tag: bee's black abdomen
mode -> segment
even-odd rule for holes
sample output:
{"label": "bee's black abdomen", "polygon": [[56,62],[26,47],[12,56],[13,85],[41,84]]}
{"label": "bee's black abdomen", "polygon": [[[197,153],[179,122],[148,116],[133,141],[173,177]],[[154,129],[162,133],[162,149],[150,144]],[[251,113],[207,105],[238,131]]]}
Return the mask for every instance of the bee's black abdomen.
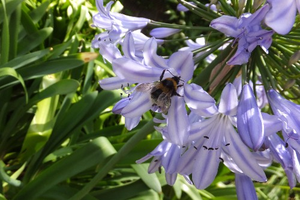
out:
{"label": "bee's black abdomen", "polygon": [[161,89],[157,89],[151,92],[151,98],[153,99],[157,99],[163,91]]}

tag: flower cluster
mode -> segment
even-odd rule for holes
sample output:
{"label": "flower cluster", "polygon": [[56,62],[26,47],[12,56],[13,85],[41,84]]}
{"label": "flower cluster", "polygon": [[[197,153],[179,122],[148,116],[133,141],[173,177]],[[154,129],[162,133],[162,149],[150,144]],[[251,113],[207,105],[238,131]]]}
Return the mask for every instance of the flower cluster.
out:
{"label": "flower cluster", "polygon": [[[266,182],[267,178],[264,171],[273,161],[281,164],[286,173],[291,189],[300,181],[300,106],[284,98],[278,91],[270,74],[261,57],[254,57],[253,52],[265,52],[264,56],[268,58],[268,50],[272,44],[272,37],[277,34],[286,34],[291,30],[295,20],[296,10],[296,4],[299,9],[299,2],[295,0],[285,1],[269,0],[263,5],[258,5],[256,11],[252,13],[245,12],[239,16],[223,15],[215,19],[211,20],[210,27],[225,34],[225,36],[234,38],[228,48],[232,48],[230,56],[226,56],[227,62],[217,62],[216,55],[211,54],[211,59],[206,61],[210,66],[216,62],[215,67],[235,65],[234,69],[242,75],[233,74],[233,78],[219,81],[219,93],[215,93],[213,97],[198,84],[193,82],[193,76],[198,63],[194,63],[192,50],[205,47],[202,53],[207,53],[213,47],[201,42],[195,43],[187,38],[188,48],[183,48],[168,57],[164,57],[157,54],[157,47],[165,41],[160,39],[175,34],[182,30],[175,28],[160,28],[154,29],[150,32],[151,38],[142,33],[141,29],[151,22],[149,19],[127,16],[122,14],[110,12],[111,2],[104,7],[102,0],[97,0],[97,6],[99,13],[94,16],[94,26],[107,30],[94,37],[92,43],[94,48],[99,48],[104,59],[112,64],[113,70],[116,76],[102,79],[99,83],[102,88],[107,90],[122,89],[129,95],[120,100],[113,108],[113,112],[125,116],[125,125],[128,130],[135,128],[146,111],[150,110],[163,114],[164,119],[159,126],[155,127],[157,131],[161,133],[163,140],[154,150],[136,162],[141,163],[153,157],[149,167],[149,174],[157,171],[163,166],[168,184],[173,185],[178,174],[184,176],[187,181],[199,189],[205,189],[212,183],[218,172],[219,164],[223,164],[235,174],[236,179],[237,195],[239,199],[257,199],[254,186],[252,180],[260,182]],[[196,3],[188,3],[177,6],[181,11],[188,11],[188,6],[197,7]],[[119,50],[118,45],[122,46],[122,51]],[[287,23],[280,22],[287,19]],[[199,38],[205,39],[202,34]],[[237,42],[237,48],[234,47]]]}

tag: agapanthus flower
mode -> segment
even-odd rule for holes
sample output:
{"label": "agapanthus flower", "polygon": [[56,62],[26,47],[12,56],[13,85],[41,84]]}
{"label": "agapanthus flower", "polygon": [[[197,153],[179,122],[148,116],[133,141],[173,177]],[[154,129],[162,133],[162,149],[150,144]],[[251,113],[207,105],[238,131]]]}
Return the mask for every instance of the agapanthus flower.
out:
{"label": "agapanthus flower", "polygon": [[[136,119],[140,117],[145,112],[151,109],[156,110],[157,108],[153,107],[153,101],[151,98],[151,93],[154,83],[158,82],[162,78],[164,79],[168,77],[179,76],[183,84],[192,78],[192,76],[194,69],[194,65],[191,52],[183,51],[176,52],[169,57],[169,59],[165,59],[156,54],[157,47],[157,43],[155,39],[151,37],[145,44],[143,52],[143,57],[142,59],[136,56],[133,40],[129,39],[124,48],[124,56],[116,59],[112,62],[113,69],[117,76],[112,78],[104,79],[99,82],[101,87],[105,89],[117,89],[121,87],[125,87],[132,84],[137,84],[137,86],[132,89],[132,93],[122,104],[122,109],[118,109],[120,114],[122,114],[125,118]],[[177,102],[176,98],[183,98],[179,96],[173,96],[170,102]],[[127,126],[133,128],[132,124]]]}
{"label": "agapanthus flower", "polygon": [[300,12],[300,1],[298,0],[284,0],[286,1],[278,0],[268,0],[267,2],[271,5],[271,9],[268,12],[265,17],[265,23],[275,31],[280,34],[284,35],[290,32],[294,24],[297,11]]}
{"label": "agapanthus flower", "polygon": [[273,31],[265,30],[261,28],[261,23],[270,8],[271,7],[267,4],[252,14],[244,13],[238,20],[236,17],[224,15],[212,21],[210,25],[213,28],[227,35],[235,38],[238,43],[238,47],[236,52],[234,56],[228,60],[227,65],[239,65],[247,63],[252,51],[257,47],[255,46],[261,46],[266,53],[268,53],[268,48],[271,46],[272,40]]}
{"label": "agapanthus flower", "polygon": [[[237,113],[238,100],[236,90],[232,84],[227,84],[222,93],[220,102],[218,108],[215,106],[209,106],[209,112],[200,112],[210,117],[204,119],[200,122],[196,122],[190,125],[189,140],[193,145],[193,147],[189,148],[181,157],[182,162],[179,163],[178,172],[182,174],[192,174],[194,185],[199,189],[203,189],[209,186],[214,179],[218,171],[219,164],[222,160],[222,156],[225,155],[231,158],[242,172],[249,177],[257,181],[263,182],[266,181],[266,177],[262,168],[261,168],[253,155],[242,141],[235,129],[235,117]],[[192,107],[193,111],[197,111],[197,103],[201,107],[202,102],[198,100],[202,98],[202,94],[194,90],[189,94],[185,94],[185,98],[188,106]]]}
{"label": "agapanthus flower", "polygon": [[132,31],[141,29],[147,25],[150,21],[149,19],[138,17],[133,17],[118,13],[110,12],[111,7],[114,2],[110,1],[104,8],[103,0],[97,0],[96,5],[99,12],[93,16],[93,26],[99,28],[107,30],[97,35],[96,35],[92,42],[92,48],[99,48],[100,53],[104,58],[110,62],[117,57],[120,53],[116,45],[117,43],[121,42],[122,39],[128,31]]}

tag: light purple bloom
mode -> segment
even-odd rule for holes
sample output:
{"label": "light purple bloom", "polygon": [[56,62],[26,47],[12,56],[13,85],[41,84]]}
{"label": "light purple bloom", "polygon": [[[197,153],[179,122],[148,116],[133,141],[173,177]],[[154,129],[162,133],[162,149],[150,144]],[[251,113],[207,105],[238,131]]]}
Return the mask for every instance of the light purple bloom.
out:
{"label": "light purple bloom", "polygon": [[248,62],[249,56],[250,58],[251,53],[258,45],[262,47],[265,52],[268,53],[267,49],[271,46],[272,40],[273,31],[265,30],[261,28],[261,22],[271,7],[267,4],[252,14],[243,14],[238,20],[236,17],[224,15],[212,21],[210,25],[213,28],[220,31],[229,36],[236,38],[238,41],[238,48],[235,54],[227,63],[229,65],[240,65]]}
{"label": "light purple bloom", "polygon": [[265,23],[275,31],[280,34],[284,35],[290,32],[294,24],[297,11],[300,12],[300,1],[298,0],[284,0],[286,1],[278,0],[269,0],[267,1],[271,6],[271,8],[265,17]]}
{"label": "light purple bloom", "polygon": [[[262,182],[266,181],[266,177],[262,169],[256,161],[255,163],[255,158],[245,145],[240,138],[233,125],[234,118],[237,112],[238,101],[235,87],[231,84],[227,84],[222,93],[218,110],[212,113],[210,117],[199,122],[196,122],[191,125],[189,133],[189,140],[195,148],[191,147],[182,155],[182,164],[189,163],[188,165],[179,164],[178,172],[181,173],[188,174],[189,170],[192,175],[194,184],[199,189],[203,189],[209,186],[214,179],[217,173],[221,155],[225,154],[231,158],[239,168],[241,172],[253,179]],[[195,89],[193,93],[195,97],[202,95],[200,90],[198,93]],[[186,103],[189,107],[190,102],[195,102],[194,100]],[[203,102],[199,101],[197,102],[200,104]],[[186,95],[187,98],[190,98]]]}
{"label": "light purple bloom", "polygon": [[140,29],[146,26],[151,20],[145,18],[133,17],[118,13],[110,12],[111,7],[114,1],[110,1],[104,8],[103,0],[97,0],[96,5],[99,12],[93,16],[93,26],[106,30],[106,31],[96,35],[92,42],[92,48],[100,48],[100,54],[107,60],[111,63],[115,59],[120,57],[120,53],[116,45],[116,44],[120,42],[123,37],[128,31],[132,31]]}
{"label": "light purple bloom", "polygon": [[[135,119],[130,121],[126,127],[134,128],[133,124],[136,124],[137,119],[140,118],[143,113],[151,109],[157,112],[157,110],[153,104],[151,97],[151,90],[155,82],[159,81],[163,71],[164,71],[164,75],[163,79],[167,78],[167,77],[180,76],[183,83],[191,79],[194,71],[194,65],[191,52],[183,51],[176,52],[169,57],[169,59],[165,59],[156,54],[157,46],[157,41],[153,38],[149,39],[145,44],[144,49],[142,53],[143,57],[141,58],[136,55],[136,51],[131,33],[129,32],[124,39],[122,48],[124,53],[124,56],[120,58],[114,59],[112,63],[114,72],[118,76],[112,78],[104,79],[99,82],[101,87],[105,89],[115,89],[128,85],[126,83],[132,84],[135,83],[139,83],[136,87],[132,89],[131,94],[125,104],[122,104],[122,109],[118,107],[119,113],[123,115],[127,119]],[[175,144],[182,145],[186,142],[184,138],[186,134],[177,130],[177,132],[169,131],[173,134],[181,134],[181,136],[175,137],[170,137]],[[181,118],[176,118],[172,120],[172,115],[168,119],[168,124],[174,122],[174,126],[179,125],[184,128],[187,123],[181,124],[183,122]],[[171,102],[183,102],[183,97],[174,96],[171,100]],[[180,106],[175,107],[174,113],[178,112],[182,113],[184,107],[185,111],[184,103],[180,112]],[[171,111],[173,110],[172,103],[171,104]],[[181,105],[182,103],[177,104]]]}
{"label": "light purple bloom", "polygon": [[256,151],[260,148],[263,143],[264,137],[264,131],[263,120],[259,107],[257,106],[256,99],[252,90],[250,84],[245,84],[243,88],[240,100],[238,105],[237,116],[237,125],[238,131],[241,137],[241,138],[246,145]]}

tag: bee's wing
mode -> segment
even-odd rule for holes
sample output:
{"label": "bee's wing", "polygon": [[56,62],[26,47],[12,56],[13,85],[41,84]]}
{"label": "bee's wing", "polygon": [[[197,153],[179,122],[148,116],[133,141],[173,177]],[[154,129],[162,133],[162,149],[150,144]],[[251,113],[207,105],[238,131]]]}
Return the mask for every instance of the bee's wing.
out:
{"label": "bee's wing", "polygon": [[163,93],[158,97],[157,101],[157,104],[161,109],[163,113],[166,113],[168,110],[171,104],[171,95],[168,93]]}

